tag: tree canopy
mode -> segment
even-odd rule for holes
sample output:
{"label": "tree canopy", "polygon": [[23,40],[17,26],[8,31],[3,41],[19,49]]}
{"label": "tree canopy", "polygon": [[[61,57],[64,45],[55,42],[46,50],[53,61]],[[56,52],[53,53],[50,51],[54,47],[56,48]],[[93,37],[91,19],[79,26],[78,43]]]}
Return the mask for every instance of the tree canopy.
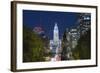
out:
{"label": "tree canopy", "polygon": [[73,55],[75,59],[90,59],[91,57],[91,33],[89,29],[88,32],[87,30],[83,36],[82,34],[79,40],[78,39],[78,44],[75,48],[73,52]]}
{"label": "tree canopy", "polygon": [[45,60],[44,57],[44,46],[43,48],[44,44],[41,38],[36,34],[32,31],[24,27],[23,30],[23,62],[33,62],[44,61]]}

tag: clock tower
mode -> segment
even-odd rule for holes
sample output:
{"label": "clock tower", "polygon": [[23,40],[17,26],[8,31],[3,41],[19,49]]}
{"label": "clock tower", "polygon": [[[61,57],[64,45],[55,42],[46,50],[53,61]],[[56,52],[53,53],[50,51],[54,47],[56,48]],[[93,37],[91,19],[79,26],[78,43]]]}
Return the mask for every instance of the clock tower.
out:
{"label": "clock tower", "polygon": [[59,42],[59,32],[58,28],[57,23],[55,23],[53,36],[54,44],[55,45],[57,46]]}

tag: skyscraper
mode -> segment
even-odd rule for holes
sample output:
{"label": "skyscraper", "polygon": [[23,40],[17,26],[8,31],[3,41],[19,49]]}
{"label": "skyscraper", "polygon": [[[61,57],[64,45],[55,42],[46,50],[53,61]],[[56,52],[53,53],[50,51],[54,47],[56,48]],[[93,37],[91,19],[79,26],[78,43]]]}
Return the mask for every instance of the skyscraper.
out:
{"label": "skyscraper", "polygon": [[59,41],[58,43],[59,39],[59,32],[58,28],[57,23],[55,23],[53,36],[54,44],[57,45],[58,45]]}
{"label": "skyscraper", "polygon": [[53,40],[50,40],[50,46],[51,52],[53,55],[52,56],[52,60],[57,61],[58,61],[58,58],[60,60],[61,47],[61,40],[59,38],[59,29],[57,23],[55,23],[53,33]]}

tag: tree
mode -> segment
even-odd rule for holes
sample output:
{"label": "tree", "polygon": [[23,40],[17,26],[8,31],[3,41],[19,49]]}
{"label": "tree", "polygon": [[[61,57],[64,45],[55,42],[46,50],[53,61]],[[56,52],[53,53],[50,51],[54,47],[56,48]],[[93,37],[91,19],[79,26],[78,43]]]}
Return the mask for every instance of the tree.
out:
{"label": "tree", "polygon": [[62,49],[61,56],[61,60],[67,60],[67,55],[66,57],[67,53],[67,49],[68,45],[67,44],[68,42],[66,38],[67,38],[66,34],[66,30],[63,35],[62,44]]}
{"label": "tree", "polygon": [[44,57],[44,44],[42,40],[39,36],[29,29],[25,27],[23,29],[23,62],[35,62],[44,61],[45,60]]}
{"label": "tree", "polygon": [[89,28],[88,32],[87,30],[83,36],[82,34],[79,40],[78,39],[78,44],[75,48],[73,52],[73,55],[75,59],[90,59],[91,57],[91,33]]}

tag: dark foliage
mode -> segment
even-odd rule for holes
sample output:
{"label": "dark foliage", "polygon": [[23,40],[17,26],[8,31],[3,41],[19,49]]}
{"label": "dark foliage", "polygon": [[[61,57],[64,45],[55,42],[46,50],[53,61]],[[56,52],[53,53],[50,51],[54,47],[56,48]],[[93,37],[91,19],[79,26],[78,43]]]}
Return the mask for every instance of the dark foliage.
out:
{"label": "dark foliage", "polygon": [[24,27],[23,30],[23,62],[35,62],[44,61],[45,59],[44,58],[45,54],[44,53],[44,44],[42,39],[36,34],[32,31]]}
{"label": "dark foliage", "polygon": [[75,59],[90,59],[91,57],[91,33],[89,29],[87,32],[86,31],[84,35],[81,35],[80,39],[78,40],[78,44],[75,48],[73,52],[73,55]]}

